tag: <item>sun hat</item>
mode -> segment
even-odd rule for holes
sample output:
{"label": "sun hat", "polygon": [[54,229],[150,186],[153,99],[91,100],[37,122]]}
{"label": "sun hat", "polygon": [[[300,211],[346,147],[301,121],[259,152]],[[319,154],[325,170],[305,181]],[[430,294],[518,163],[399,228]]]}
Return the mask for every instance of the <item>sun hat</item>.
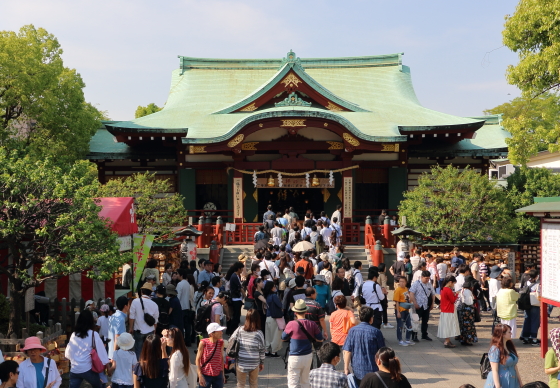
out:
{"label": "sun hat", "polygon": [[303,299],[298,299],[295,304],[292,308],[293,311],[297,313],[301,313],[305,312],[309,309],[308,308]]}
{"label": "sun hat", "polygon": [[243,262],[243,263],[247,260],[247,256],[244,254],[240,254],[238,257],[238,261]]}
{"label": "sun hat", "polygon": [[145,282],[141,288],[143,289],[152,290],[152,285],[150,283],[146,282],[146,284]]}
{"label": "sun hat", "polygon": [[327,252],[323,252],[320,256],[320,259],[323,261],[328,261],[329,259],[329,254]]}
{"label": "sun hat", "polygon": [[100,307],[100,311],[102,312],[106,312],[109,311],[109,305],[105,304],[104,304]]}
{"label": "sun hat", "polygon": [[22,351],[26,351],[34,349],[40,349],[44,351],[48,350],[41,344],[41,340],[38,337],[34,336],[33,337],[29,337],[25,339],[24,348],[20,350]]}
{"label": "sun hat", "polygon": [[166,294],[169,295],[176,295],[179,293],[177,293],[175,285],[171,284],[168,284],[166,287]]}
{"label": "sun hat", "polygon": [[226,329],[226,327],[223,327],[218,324],[219,323],[214,322],[212,323],[210,323],[207,327],[207,333],[210,334],[217,331],[221,331]]}
{"label": "sun hat", "polygon": [[89,307],[91,305],[96,303],[92,300],[88,300],[87,302],[86,300],[85,307],[85,308]]}
{"label": "sun hat", "polygon": [[130,333],[126,332],[123,332],[117,339],[117,344],[121,350],[129,350],[133,348],[135,343],[135,341],[133,337]]}
{"label": "sun hat", "polygon": [[497,279],[501,274],[503,270],[503,269],[496,265],[495,265],[492,267],[491,268],[489,276],[490,278]]}
{"label": "sun hat", "polygon": [[319,281],[324,283],[326,282],[325,277],[324,275],[315,275],[314,280],[315,281]]}

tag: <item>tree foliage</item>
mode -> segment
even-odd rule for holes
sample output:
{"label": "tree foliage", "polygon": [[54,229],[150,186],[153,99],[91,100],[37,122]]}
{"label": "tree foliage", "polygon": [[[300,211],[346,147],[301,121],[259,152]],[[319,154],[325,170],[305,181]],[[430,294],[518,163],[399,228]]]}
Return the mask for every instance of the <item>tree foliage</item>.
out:
{"label": "tree foliage", "polygon": [[135,112],[135,118],[138,118],[152,114],[162,110],[164,108],[160,107],[153,103],[151,103],[144,107],[142,106],[138,106]]}
{"label": "tree foliage", "polygon": [[472,169],[468,168],[462,171],[452,166],[442,167],[438,166],[432,168],[431,173],[424,173],[419,179],[419,186],[405,193],[405,198],[399,205],[399,215],[407,217],[407,224],[437,242],[457,243],[464,241],[484,242],[490,240],[496,242],[515,241],[516,237],[510,208],[507,202],[505,193],[503,189],[494,185],[487,177]]}
{"label": "tree foliage", "polygon": [[32,24],[21,28],[19,32],[7,31],[0,31],[0,146],[23,149],[27,153],[38,159],[54,154],[59,161],[70,163],[83,157],[89,149],[89,141],[99,127],[101,115],[97,109],[85,101],[83,91],[85,85],[81,77],[75,70],[64,67],[61,56],[62,50],[57,39],[42,28],[36,29]]}
{"label": "tree foliage", "polygon": [[[548,91],[558,91],[560,84],[560,22],[560,2],[548,0],[520,0],[513,15],[507,15],[503,35],[504,44],[513,51],[518,53],[519,63],[508,67],[506,76],[509,83],[518,87],[523,93],[522,104],[525,108],[504,122],[504,126],[512,133],[513,137],[508,142],[510,149],[510,158],[514,163],[525,164],[530,156],[541,150],[546,149],[552,152],[559,151],[560,129],[558,111],[558,97],[553,94],[546,95],[542,98],[537,98]],[[539,115],[543,118],[535,120]]]}
{"label": "tree foliage", "polygon": [[496,114],[503,113],[504,120],[503,124],[513,137],[506,139],[509,151],[508,158],[515,164],[525,165],[531,156],[540,151],[548,150],[552,152],[558,151],[558,142],[560,135],[559,125],[560,121],[560,97],[552,93],[545,93],[533,98],[523,96],[516,98],[511,101],[485,111],[488,114]]}
{"label": "tree foliage", "polygon": [[168,180],[164,180],[158,179],[155,173],[146,172],[132,175],[122,180],[111,180],[104,185],[100,187],[98,194],[101,197],[135,197],[135,210],[139,229],[139,233],[147,233],[159,235],[161,239],[172,232],[172,228],[176,226],[182,225],[185,220],[186,214],[183,205],[183,198],[180,194],[176,193],[171,194],[172,188]]}
{"label": "tree foliage", "polygon": [[[100,219],[98,215],[100,209],[95,200],[99,184],[94,167],[88,161],[80,161],[69,167],[63,168],[50,157],[38,161],[28,155],[23,157],[15,151],[9,152],[4,148],[0,148],[0,197],[2,205],[0,209],[0,239],[8,246],[11,265],[7,265],[8,260],[0,266],[0,272],[8,276],[13,306],[10,318],[9,333],[15,332],[19,336],[22,305],[26,289],[39,285],[46,280],[84,271],[93,279],[106,280],[125,262],[130,259],[130,254],[120,254],[115,234],[111,230],[106,220]],[[28,271],[33,267],[41,269],[31,277]]]}
{"label": "tree foliage", "polygon": [[[533,197],[543,197],[560,196],[560,175],[552,173],[548,168],[518,168],[514,173],[507,178],[507,199],[514,210],[523,207],[531,205],[534,203]],[[515,213],[515,222],[516,228],[520,234],[520,240],[525,241],[532,238],[538,238],[540,235],[540,222],[539,218],[527,215],[523,213]]]}

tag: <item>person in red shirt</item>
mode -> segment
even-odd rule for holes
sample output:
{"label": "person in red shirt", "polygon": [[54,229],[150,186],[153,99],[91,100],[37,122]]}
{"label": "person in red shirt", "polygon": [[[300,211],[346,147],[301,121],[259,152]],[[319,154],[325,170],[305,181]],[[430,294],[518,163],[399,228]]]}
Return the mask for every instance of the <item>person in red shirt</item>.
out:
{"label": "person in red shirt", "polygon": [[[303,275],[306,280],[309,280],[313,278],[314,274],[313,266],[311,262],[305,257],[301,257],[296,263],[294,268],[296,272],[298,268],[303,267],[304,271]],[[296,253],[296,259],[298,256],[296,251]]]}
{"label": "person in red shirt", "polygon": [[455,309],[455,302],[458,296],[454,291],[454,286],[457,281],[455,277],[449,274],[444,281],[444,286],[441,291],[440,311],[441,310],[437,336],[439,338],[444,338],[444,347],[449,348],[454,348],[455,346],[450,340],[450,338],[460,335],[460,330],[457,313]]}

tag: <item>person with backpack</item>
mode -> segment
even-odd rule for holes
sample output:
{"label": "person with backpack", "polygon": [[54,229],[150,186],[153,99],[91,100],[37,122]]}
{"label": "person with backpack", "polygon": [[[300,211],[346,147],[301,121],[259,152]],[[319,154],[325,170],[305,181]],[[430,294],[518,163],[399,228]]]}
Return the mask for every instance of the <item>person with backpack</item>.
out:
{"label": "person with backpack", "polygon": [[496,299],[497,316],[500,318],[500,322],[511,327],[512,338],[515,337],[517,328],[516,320],[518,309],[518,302],[520,295],[514,288],[514,284],[511,278],[507,277],[502,280],[501,285],[501,289],[497,292]]}
{"label": "person with backpack", "polygon": [[525,344],[530,344],[534,346],[540,346],[541,341],[537,337],[540,326],[540,284],[538,280],[539,274],[534,268],[528,272],[529,279],[525,285],[522,284],[520,293],[528,296],[529,303],[524,307],[525,316],[520,339]]}
{"label": "person with backpack", "polygon": [[225,359],[224,358],[224,349],[223,332],[226,328],[219,325],[218,323],[212,322],[207,327],[207,331],[208,337],[201,340],[199,344],[196,359],[200,388],[223,388],[225,381],[225,376],[223,372]]}
{"label": "person with backpack", "polygon": [[310,386],[309,376],[313,358],[313,347],[314,343],[323,341],[323,335],[318,325],[314,322],[306,319],[306,314],[308,307],[303,299],[299,299],[292,308],[296,319],[288,323],[282,335],[282,341],[290,341],[289,350],[290,348],[288,363],[288,388],[306,387]]}
{"label": "person with backpack", "polygon": [[362,261],[354,261],[354,267],[351,272],[352,274],[349,280],[350,289],[352,290],[352,300],[355,305],[359,306],[360,304],[359,292],[360,288],[364,282],[363,277],[361,273],[362,265]]}
{"label": "person with backpack", "polygon": [[162,330],[169,328],[169,322],[170,302],[166,298],[166,286],[160,284],[156,289],[156,296],[152,299],[158,307],[159,312],[158,323],[156,330],[156,334],[161,337]]}

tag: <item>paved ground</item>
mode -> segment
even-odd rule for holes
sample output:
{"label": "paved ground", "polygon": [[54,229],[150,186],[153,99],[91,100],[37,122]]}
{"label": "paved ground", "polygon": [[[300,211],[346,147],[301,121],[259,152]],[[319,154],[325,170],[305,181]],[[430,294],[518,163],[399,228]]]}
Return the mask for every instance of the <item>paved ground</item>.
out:
{"label": "paved ground", "polygon": [[[395,349],[402,363],[403,372],[414,387],[421,387],[446,388],[459,387],[463,384],[471,384],[476,387],[484,387],[484,380],[480,379],[479,364],[482,354],[488,350],[490,341],[491,321],[490,313],[483,313],[482,322],[477,324],[479,343],[471,347],[460,346],[456,340],[457,347],[453,349],[447,349],[443,347],[443,341],[436,337],[439,314],[437,310],[430,315],[429,332],[433,342],[422,341],[414,346],[406,347],[399,346],[396,337],[395,329],[382,329],[387,345]],[[540,348],[522,344],[518,339],[514,341],[520,355],[519,369],[524,383],[537,380],[548,382],[547,376],[544,374],[543,361],[540,357]],[[266,359],[265,368],[261,373],[259,379],[259,387],[269,387],[280,388],[287,387],[287,373],[282,359]],[[549,320],[550,328],[559,327],[558,318]],[[393,310],[389,310],[389,322],[396,326]],[[233,375],[226,386],[235,386],[237,380]],[[524,316],[520,313],[518,319],[518,328],[522,326]],[[552,316],[557,317],[560,310],[555,307]],[[342,361],[336,369],[342,369]]]}

